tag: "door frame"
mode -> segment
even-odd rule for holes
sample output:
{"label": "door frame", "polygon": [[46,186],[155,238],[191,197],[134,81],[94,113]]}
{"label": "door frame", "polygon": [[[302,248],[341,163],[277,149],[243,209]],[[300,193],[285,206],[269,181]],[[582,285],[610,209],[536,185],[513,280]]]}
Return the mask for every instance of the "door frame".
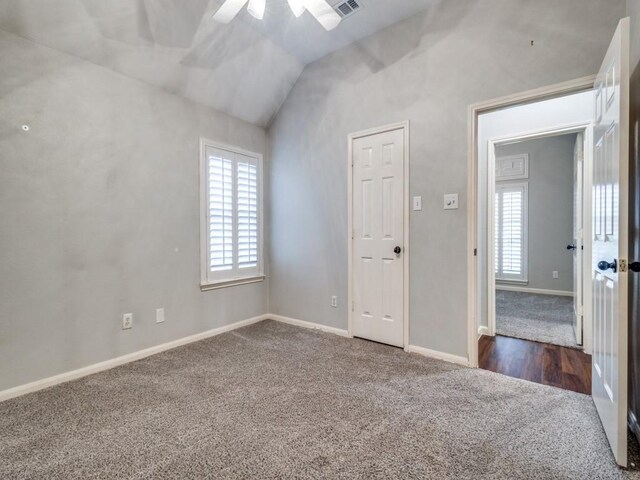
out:
{"label": "door frame", "polygon": [[478,368],[477,283],[477,216],[478,212],[477,197],[478,167],[478,124],[480,115],[508,107],[537,102],[592,89],[597,75],[592,75],[531,90],[473,104],[468,107],[468,171],[467,190],[469,206],[467,218],[467,313],[468,352],[469,366]]}
{"label": "door frame", "polygon": [[[588,146],[593,145],[594,126],[592,122],[582,122],[580,123],[550,127],[501,138],[489,139],[488,144],[487,171],[488,179],[486,205],[489,213],[495,210],[495,196],[496,184],[495,175],[496,147],[511,143],[576,133],[583,133],[584,137],[583,143]],[[582,244],[584,248],[582,255],[583,266],[582,270],[583,294],[582,314],[583,318],[583,348],[587,354],[591,352],[592,325],[591,286],[591,279],[589,275],[585,275],[584,263],[586,259],[591,263],[591,243],[584,240],[591,238],[592,224],[590,214],[584,218]],[[487,293],[487,316],[489,335],[495,337],[496,331],[495,270],[489,266],[494,265],[495,242],[494,227],[494,215],[488,214],[487,219],[486,243],[487,247]],[[593,158],[593,148],[584,148],[583,157],[582,199],[583,212],[591,212],[591,193]],[[525,237],[525,246],[528,241]]]}
{"label": "door frame", "polygon": [[404,230],[403,263],[403,346],[406,351],[409,345],[409,295],[410,221],[410,186],[409,182],[410,154],[409,150],[410,142],[410,121],[406,121],[373,128],[349,134],[348,139],[348,231],[349,238],[348,247],[348,335],[353,338],[354,287],[353,268],[353,243],[354,239],[353,228],[353,144],[356,139],[398,130],[403,130],[404,142],[404,173],[403,224]]}

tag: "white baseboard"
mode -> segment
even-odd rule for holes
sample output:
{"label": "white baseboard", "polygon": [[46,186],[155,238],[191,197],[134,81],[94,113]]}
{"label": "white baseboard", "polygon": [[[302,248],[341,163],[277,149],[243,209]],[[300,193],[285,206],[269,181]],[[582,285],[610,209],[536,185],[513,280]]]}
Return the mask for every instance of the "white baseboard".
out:
{"label": "white baseboard", "polygon": [[482,335],[488,336],[489,334],[489,328],[486,326],[480,326],[478,329],[478,335],[480,336],[484,336]]}
{"label": "white baseboard", "polygon": [[[319,330],[324,332],[346,337],[352,337],[346,330],[274,314],[265,314],[207,331],[155,346],[67,372],[8,389],[0,392],[0,402],[74,380],[97,373],[185,345],[212,337],[268,319],[300,327]],[[416,346],[411,345],[404,349],[408,352],[419,354],[423,356],[457,364],[469,366],[468,358],[461,357]]]}
{"label": "white baseboard", "polygon": [[316,323],[301,320],[274,314],[270,314],[265,317],[279,322],[280,322],[300,327],[319,330],[328,333],[330,333],[345,337],[350,337],[349,333],[347,330],[331,327]]}
{"label": "white baseboard", "polygon": [[255,317],[220,327],[207,331],[141,350],[74,370],[8,389],[0,392],[0,402],[60,384],[129,363],[159,353],[181,346],[209,338],[271,318],[268,314]]}
{"label": "white baseboard", "polygon": [[575,293],[568,291],[564,291],[544,289],[531,288],[523,286],[516,285],[512,285],[496,284],[496,289],[498,290],[520,292],[536,294],[548,295],[565,296],[573,297]]}
{"label": "white baseboard", "polygon": [[421,347],[412,345],[410,345],[404,349],[410,353],[415,353],[426,357],[444,361],[451,363],[467,366],[469,366],[469,360],[465,357],[458,356]]}

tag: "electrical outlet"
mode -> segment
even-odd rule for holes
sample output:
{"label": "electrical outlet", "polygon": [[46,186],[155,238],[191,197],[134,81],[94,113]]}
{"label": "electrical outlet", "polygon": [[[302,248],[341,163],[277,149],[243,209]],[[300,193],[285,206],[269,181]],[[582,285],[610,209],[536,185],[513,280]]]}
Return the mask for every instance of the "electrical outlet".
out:
{"label": "electrical outlet", "polygon": [[331,299],[331,307],[336,308],[337,308],[337,296],[332,296]]}
{"label": "electrical outlet", "polygon": [[459,198],[458,199],[458,194],[448,194],[444,195],[444,209],[447,210],[454,210],[459,208],[458,204]]}
{"label": "electrical outlet", "polygon": [[131,313],[127,313],[122,315],[122,330],[131,329],[133,325],[133,314]]}
{"label": "electrical outlet", "polygon": [[156,323],[163,323],[165,320],[165,315],[164,308],[159,308],[157,309],[156,310]]}
{"label": "electrical outlet", "polygon": [[559,277],[559,272],[557,271],[553,271],[553,277],[554,279],[558,279]]}

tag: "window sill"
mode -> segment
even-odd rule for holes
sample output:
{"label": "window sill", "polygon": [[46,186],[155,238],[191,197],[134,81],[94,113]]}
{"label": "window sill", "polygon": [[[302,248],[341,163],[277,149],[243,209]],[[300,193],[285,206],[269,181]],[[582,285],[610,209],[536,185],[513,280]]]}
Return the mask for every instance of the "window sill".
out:
{"label": "window sill", "polygon": [[235,286],[251,284],[261,282],[267,277],[264,275],[258,275],[249,277],[235,279],[231,280],[212,283],[201,284],[200,287],[201,291],[207,291],[220,289]]}
{"label": "window sill", "polygon": [[528,285],[528,280],[522,280],[504,279],[500,279],[496,278],[496,283],[505,284]]}

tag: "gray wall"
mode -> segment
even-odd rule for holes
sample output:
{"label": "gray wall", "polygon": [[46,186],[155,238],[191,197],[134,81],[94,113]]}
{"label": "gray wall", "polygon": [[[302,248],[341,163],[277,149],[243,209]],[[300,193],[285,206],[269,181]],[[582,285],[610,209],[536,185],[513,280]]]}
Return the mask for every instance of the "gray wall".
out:
{"label": "gray wall", "polygon": [[[0,252],[0,386],[1,390],[265,313],[268,299],[266,282],[204,293],[199,291],[199,232],[198,137],[205,136],[259,152],[266,151],[266,131],[112,71],[0,31]],[[120,315],[126,312],[135,313],[133,330],[120,330]],[[166,309],[166,323],[155,325],[155,308]],[[22,132],[21,124],[30,124],[30,132]]]}
{"label": "gray wall", "polygon": [[[573,257],[571,252],[566,250],[566,246],[573,241],[573,164],[576,135],[572,134],[533,140],[496,147],[496,157],[529,153],[529,179],[514,182],[528,181],[528,282],[525,288],[569,291],[573,291]],[[554,280],[552,273],[556,269],[559,273],[559,278]],[[507,184],[513,182],[498,182],[498,184]]]}
{"label": "gray wall", "polygon": [[[411,195],[423,195],[423,211],[411,213],[410,343],[460,356],[467,356],[467,157],[468,107],[471,103],[596,73],[619,20],[626,12],[623,0],[526,1],[522,0],[446,0],[430,10],[331,55],[307,67],[282,108],[270,131],[272,138],[272,273],[270,281],[270,310],[275,313],[342,328],[347,328],[347,135],[352,132],[407,119],[411,121]],[[461,209],[454,211],[442,211],[442,195],[459,192]],[[339,295],[339,308],[330,308],[330,295]],[[576,16],[576,10],[590,13]]]}

